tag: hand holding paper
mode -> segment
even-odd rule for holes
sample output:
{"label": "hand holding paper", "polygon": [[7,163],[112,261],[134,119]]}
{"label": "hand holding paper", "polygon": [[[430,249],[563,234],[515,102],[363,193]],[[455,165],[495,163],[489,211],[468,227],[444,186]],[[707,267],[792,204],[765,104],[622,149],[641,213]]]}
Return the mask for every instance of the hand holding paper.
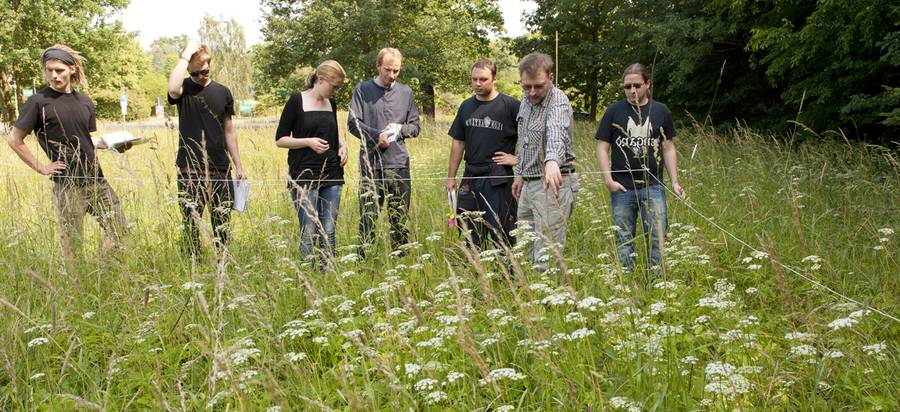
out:
{"label": "hand holding paper", "polygon": [[131,148],[135,144],[139,144],[143,142],[143,137],[133,135],[129,132],[124,130],[107,134],[101,137],[102,144],[99,148],[107,148],[121,153]]}

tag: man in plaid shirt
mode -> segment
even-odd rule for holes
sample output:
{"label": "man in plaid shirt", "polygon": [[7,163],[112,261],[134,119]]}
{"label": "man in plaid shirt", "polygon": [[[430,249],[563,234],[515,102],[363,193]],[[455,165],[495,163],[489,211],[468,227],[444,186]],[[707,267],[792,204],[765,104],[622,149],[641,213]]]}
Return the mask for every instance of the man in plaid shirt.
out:
{"label": "man in plaid shirt", "polygon": [[532,259],[538,269],[545,271],[548,267],[548,260],[561,256],[566,240],[567,222],[574,208],[576,194],[579,189],[578,179],[575,173],[573,143],[573,109],[564,92],[553,85],[553,62],[550,56],[542,53],[533,53],[524,57],[518,66],[524,94],[517,119],[519,137],[517,155],[518,159],[512,190],[513,194],[518,200],[518,222],[529,222],[535,236],[523,236],[524,239],[535,238],[531,251]]}

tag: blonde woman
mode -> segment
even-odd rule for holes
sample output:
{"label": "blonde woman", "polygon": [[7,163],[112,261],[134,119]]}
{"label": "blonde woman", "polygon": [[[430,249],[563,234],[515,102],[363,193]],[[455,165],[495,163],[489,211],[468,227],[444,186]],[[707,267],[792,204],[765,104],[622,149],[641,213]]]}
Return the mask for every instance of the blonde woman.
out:
{"label": "blonde woman", "polygon": [[291,96],[284,108],[276,132],[276,146],[288,149],[289,185],[291,196],[296,208],[301,231],[300,253],[303,258],[323,257],[330,262],[335,246],[335,228],[343,184],[343,168],[347,161],[347,146],[339,137],[334,97],[346,78],[346,73],[339,63],[333,60],[328,60],[321,63],[307,78],[304,91]]}

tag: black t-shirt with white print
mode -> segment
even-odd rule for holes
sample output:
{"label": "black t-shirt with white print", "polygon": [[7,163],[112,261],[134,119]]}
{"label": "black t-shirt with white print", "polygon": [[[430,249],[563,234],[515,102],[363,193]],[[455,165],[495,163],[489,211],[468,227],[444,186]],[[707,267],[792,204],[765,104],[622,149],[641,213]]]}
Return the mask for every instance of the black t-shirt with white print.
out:
{"label": "black t-shirt with white print", "polygon": [[[640,111],[625,98],[608,107],[601,120],[595,138],[611,143],[611,167],[613,180],[621,184],[627,189],[631,189],[661,184],[664,180],[663,140],[672,140],[675,136],[675,128],[670,110],[662,103],[652,100],[640,107]],[[647,172],[641,171],[647,168]]]}
{"label": "black t-shirt with white print", "polygon": [[82,184],[91,178],[103,177],[103,173],[96,159],[94,146],[90,135],[97,130],[94,104],[88,96],[77,91],[62,93],[47,87],[33,95],[26,101],[14,126],[27,133],[34,132],[42,149],[52,162],[61,161],[66,164],[66,169],[60,174],[51,176],[52,181],[63,182],[69,179],[76,184]]}
{"label": "black t-shirt with white print", "polygon": [[492,158],[495,152],[515,153],[517,138],[517,129],[516,120],[519,110],[520,102],[509,96],[501,94],[489,101],[481,101],[473,96],[465,100],[460,107],[448,133],[453,139],[465,142],[465,151],[464,158],[468,166],[483,166],[493,164]]}
{"label": "black t-shirt with white print", "polygon": [[176,159],[176,166],[202,171],[209,170],[213,172],[227,173],[230,169],[230,159],[226,150],[224,123],[227,118],[235,115],[233,95],[227,87],[212,80],[205,88],[188,77],[183,82],[181,95],[177,100],[168,95],[168,104],[176,104],[178,109],[180,137]]}

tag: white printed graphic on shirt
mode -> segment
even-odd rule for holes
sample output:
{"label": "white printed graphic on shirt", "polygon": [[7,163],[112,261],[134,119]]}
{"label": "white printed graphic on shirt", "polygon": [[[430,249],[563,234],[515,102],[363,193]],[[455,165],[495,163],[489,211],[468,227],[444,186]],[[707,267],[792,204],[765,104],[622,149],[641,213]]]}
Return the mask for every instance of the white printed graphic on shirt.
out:
{"label": "white printed graphic on shirt", "polygon": [[503,131],[503,123],[492,119],[488,115],[483,118],[469,118],[466,122],[466,126],[473,127],[482,128],[486,128],[494,130]]}
{"label": "white printed graphic on shirt", "polygon": [[643,158],[647,153],[647,149],[654,148],[657,144],[657,139],[651,139],[653,127],[649,119],[645,119],[643,125],[637,125],[629,115],[627,127],[627,136],[620,136],[616,142],[618,146],[624,148],[626,147],[630,149],[636,158]]}

